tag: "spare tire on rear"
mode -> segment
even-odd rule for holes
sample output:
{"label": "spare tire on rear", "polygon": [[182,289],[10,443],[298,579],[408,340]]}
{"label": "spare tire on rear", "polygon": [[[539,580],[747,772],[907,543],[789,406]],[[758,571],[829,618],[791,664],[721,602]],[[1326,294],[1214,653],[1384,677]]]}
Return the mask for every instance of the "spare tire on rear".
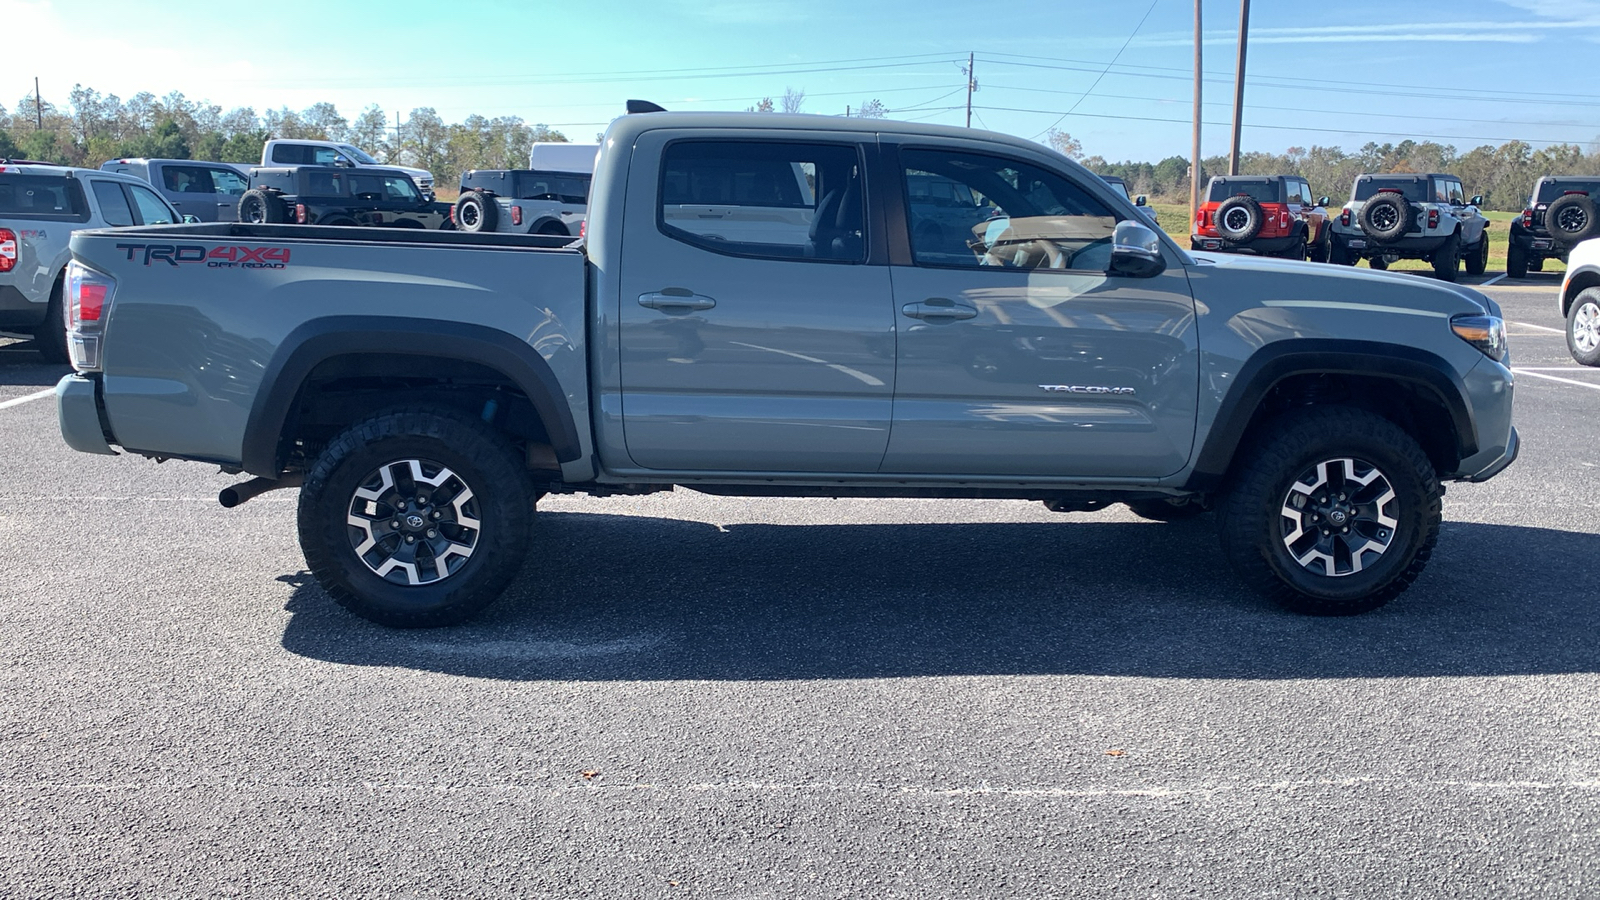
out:
{"label": "spare tire on rear", "polygon": [[1381,242],[1394,241],[1405,235],[1411,228],[1417,217],[1417,208],[1399,193],[1385,191],[1375,195],[1365,203],[1358,217],[1359,228],[1371,239]]}
{"label": "spare tire on rear", "polygon": [[247,224],[275,224],[287,222],[287,208],[280,196],[261,189],[249,189],[241,197],[238,208],[238,221]]}
{"label": "spare tire on rear", "polygon": [[470,233],[483,232],[493,232],[497,229],[499,209],[492,194],[482,191],[473,190],[463,193],[455,203],[453,215],[457,230]]}
{"label": "spare tire on rear", "polygon": [[1562,245],[1572,245],[1600,234],[1600,221],[1594,201],[1587,194],[1571,193],[1562,196],[1550,203],[1545,213],[1545,225],[1551,237]]}
{"label": "spare tire on rear", "polygon": [[1262,208],[1256,200],[1248,196],[1241,195],[1228,198],[1220,203],[1215,213],[1215,227],[1219,236],[1228,241],[1241,242],[1253,239],[1261,230],[1264,220]]}

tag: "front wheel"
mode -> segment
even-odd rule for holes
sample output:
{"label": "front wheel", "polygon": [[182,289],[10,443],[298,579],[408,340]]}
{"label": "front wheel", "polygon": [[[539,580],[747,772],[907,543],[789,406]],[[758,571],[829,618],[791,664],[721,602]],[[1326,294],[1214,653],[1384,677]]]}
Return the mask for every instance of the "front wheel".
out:
{"label": "front wheel", "polygon": [[473,417],[442,406],[387,411],[356,423],[330,442],[305,480],[298,507],[298,534],[308,565],[321,585],[337,603],[359,616],[389,627],[433,627],[462,623],[495,599],[516,574],[531,534],[534,505],[532,485],[517,451],[504,436]]}
{"label": "front wheel", "polygon": [[1487,268],[1489,256],[1489,237],[1486,229],[1477,244],[1465,259],[1465,267],[1467,274],[1476,276],[1484,274]]}
{"label": "front wheel", "polygon": [[1507,276],[1513,278],[1525,278],[1529,269],[1529,258],[1527,252],[1513,239],[1508,247],[1507,260]]}
{"label": "front wheel", "polygon": [[1457,282],[1460,265],[1460,240],[1459,235],[1453,233],[1445,239],[1444,243],[1433,253],[1433,267],[1436,278],[1449,282]]}
{"label": "front wheel", "polygon": [[1441,492],[1434,468],[1415,440],[1395,424],[1374,413],[1348,407],[1328,406],[1299,409],[1274,420],[1254,450],[1236,461],[1231,487],[1219,508],[1219,531],[1225,555],[1247,583],[1292,611],[1320,615],[1352,615],[1379,608],[1404,591],[1422,572],[1435,544],[1441,520]]}
{"label": "front wheel", "polygon": [[1584,366],[1600,366],[1600,288],[1587,288],[1580,293],[1569,310],[1566,329],[1569,351],[1575,360]]}

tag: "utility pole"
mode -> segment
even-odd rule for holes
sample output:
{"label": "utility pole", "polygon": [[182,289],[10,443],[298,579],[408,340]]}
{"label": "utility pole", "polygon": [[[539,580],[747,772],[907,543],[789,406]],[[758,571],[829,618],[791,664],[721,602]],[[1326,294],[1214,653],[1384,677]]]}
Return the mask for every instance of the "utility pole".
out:
{"label": "utility pole", "polygon": [[1240,21],[1238,39],[1232,137],[1229,166],[1229,175],[1239,175],[1239,169],[1243,100],[1246,66],[1247,40],[1249,21],[1250,0],[1241,0]]}
{"label": "utility pole", "polygon": [[36,130],[42,130],[42,102],[39,85],[39,80],[37,75],[35,79],[36,99]]}
{"label": "utility pole", "polygon": [[974,67],[974,53],[969,52],[969,63],[966,69],[967,81],[966,110],[966,127],[971,128],[972,112],[972,94],[976,87]]}
{"label": "utility pole", "polygon": [[1193,121],[1190,180],[1191,184],[1189,217],[1192,222],[1200,204],[1202,95],[1202,0],[1194,0],[1194,76],[1193,99]]}

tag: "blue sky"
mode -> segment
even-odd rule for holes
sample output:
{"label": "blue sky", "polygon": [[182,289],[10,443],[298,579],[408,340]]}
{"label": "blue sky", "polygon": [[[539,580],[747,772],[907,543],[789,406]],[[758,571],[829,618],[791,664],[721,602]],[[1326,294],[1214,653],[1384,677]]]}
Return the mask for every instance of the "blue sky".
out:
{"label": "blue sky", "polygon": [[[1080,139],[1087,154],[1150,160],[1189,152],[1192,0],[921,2],[666,0],[647,2],[496,0],[349,2],[278,0],[256,8],[176,0],[151,5],[103,0],[0,0],[0,101],[13,107],[39,76],[47,101],[64,102],[74,82],[123,96],[174,91],[222,105],[301,109],[326,99],[350,118],[371,102],[392,114],[431,105],[449,122],[476,112],[550,124],[576,140],[588,140],[634,96],[675,109],[741,109],[791,88],[806,91],[805,112],[836,114],[877,98],[899,119],[963,124],[966,56],[976,53],[975,126],[1036,138],[1054,125]],[[1584,61],[1600,46],[1600,0],[1349,0],[1327,5],[1255,0],[1252,12],[1245,150],[1432,139],[1463,149],[1518,138],[1535,144],[1600,142],[1600,74]],[[1205,153],[1227,152],[1238,10],[1237,0],[1206,0]]]}

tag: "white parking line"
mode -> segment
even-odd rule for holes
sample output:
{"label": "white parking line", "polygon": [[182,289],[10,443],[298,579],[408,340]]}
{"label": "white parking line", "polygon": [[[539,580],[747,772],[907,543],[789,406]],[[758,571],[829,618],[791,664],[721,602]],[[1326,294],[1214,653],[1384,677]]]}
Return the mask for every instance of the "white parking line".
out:
{"label": "white parking line", "polygon": [[1528,323],[1516,322],[1511,322],[1510,324],[1558,334],[1565,334],[1565,330]]}
{"label": "white parking line", "polygon": [[0,409],[3,409],[46,398],[54,394],[54,388],[52,387],[33,394],[2,402],[0,402]]}
{"label": "white parking line", "polygon": [[1539,373],[1534,371],[1513,367],[1512,371],[1515,373],[1556,382],[1583,387],[1595,390],[1600,390],[1600,384],[1583,382]]}
{"label": "white parking line", "polygon": [[1600,368],[1594,368],[1574,366],[1559,366],[1557,367],[1519,367],[1517,371],[1540,372],[1568,372],[1581,375],[1593,374],[1600,375]]}
{"label": "white parking line", "polygon": [[1508,273],[1501,273],[1500,275],[1483,282],[1476,286],[1487,286],[1492,285],[1508,277]]}

